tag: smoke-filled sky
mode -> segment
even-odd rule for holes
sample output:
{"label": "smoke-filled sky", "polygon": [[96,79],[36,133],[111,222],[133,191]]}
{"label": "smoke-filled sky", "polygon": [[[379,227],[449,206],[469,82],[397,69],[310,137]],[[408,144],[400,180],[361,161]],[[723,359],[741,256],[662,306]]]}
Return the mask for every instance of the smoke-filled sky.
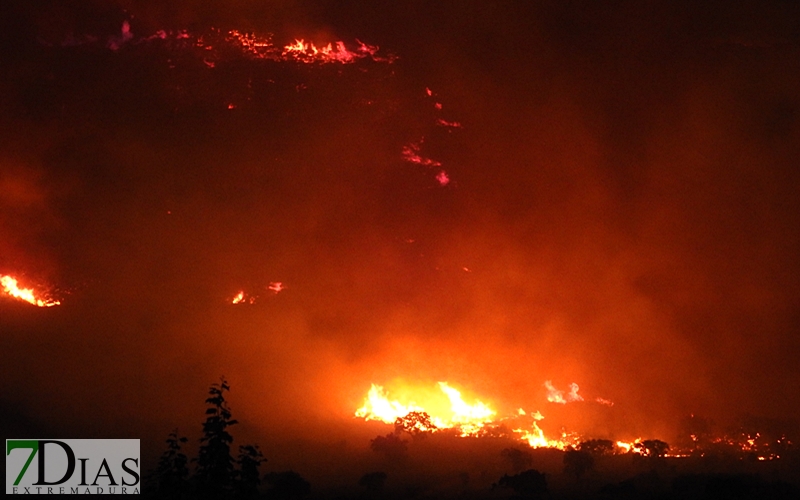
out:
{"label": "smoke-filled sky", "polygon": [[[175,427],[199,432],[206,389],[223,374],[230,381],[233,413],[254,436],[285,435],[338,440],[372,382],[398,387],[446,380],[498,408],[540,410],[605,435],[669,433],[689,413],[723,421],[745,415],[795,420],[800,412],[800,219],[800,10],[792,3],[621,2],[609,7],[597,2],[346,2],[256,1],[166,2],[4,1],[0,12],[0,272],[51,291],[63,304],[47,309],[0,297],[1,419],[6,437],[140,437],[158,443]],[[152,34],[184,30],[210,44],[229,29],[273,35],[278,48],[299,38],[322,45],[342,39],[353,50],[362,42],[380,47],[378,55],[342,65],[255,60],[218,43],[211,50]],[[601,411],[588,405],[554,409],[545,399],[544,380],[617,403]],[[241,290],[254,304],[230,304]]]}

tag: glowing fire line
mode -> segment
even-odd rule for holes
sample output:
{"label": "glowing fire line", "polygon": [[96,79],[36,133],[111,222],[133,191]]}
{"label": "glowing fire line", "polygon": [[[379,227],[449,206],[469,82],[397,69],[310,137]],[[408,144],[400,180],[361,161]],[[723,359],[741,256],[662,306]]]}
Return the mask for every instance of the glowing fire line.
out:
{"label": "glowing fire line", "polygon": [[60,301],[48,298],[37,297],[37,295],[32,288],[20,288],[17,279],[7,275],[0,276],[0,286],[2,284],[3,292],[12,297],[22,300],[39,307],[52,307],[60,304]]}
{"label": "glowing fire line", "polygon": [[[410,421],[412,428],[426,432],[436,432],[446,429],[456,430],[461,437],[471,436],[476,437],[485,433],[509,436],[507,429],[513,429],[513,436],[534,448],[554,448],[564,450],[579,447],[580,435],[563,431],[558,438],[548,438],[537,423],[545,418],[540,412],[529,413],[520,407],[515,415],[497,419],[495,411],[483,402],[477,400],[471,405],[463,400],[461,393],[446,382],[438,382],[439,389],[447,395],[450,405],[450,413],[429,412],[415,402],[404,403],[390,399],[388,392],[380,385],[372,384],[362,406],[355,412],[355,416],[367,420],[375,420],[390,424],[401,425],[402,419],[413,412],[424,413],[429,417],[433,428],[428,425],[422,426]],[[578,389],[577,384],[572,384],[570,393],[566,396],[549,382],[544,385],[549,389],[548,399],[552,402],[578,401],[583,399],[577,393]],[[625,443],[621,441],[617,443],[619,451],[641,453],[641,446],[637,446],[639,442]]]}

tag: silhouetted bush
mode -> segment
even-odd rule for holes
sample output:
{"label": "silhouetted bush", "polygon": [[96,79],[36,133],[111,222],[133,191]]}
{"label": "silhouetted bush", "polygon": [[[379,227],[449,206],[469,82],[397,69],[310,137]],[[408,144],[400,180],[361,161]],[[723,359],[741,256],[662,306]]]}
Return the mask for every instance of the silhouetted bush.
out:
{"label": "silhouetted bush", "polygon": [[666,442],[659,440],[646,440],[635,444],[634,447],[639,450],[643,456],[652,457],[663,457],[670,448]]}
{"label": "silhouetted bush", "polygon": [[387,474],[379,471],[365,474],[360,478],[358,484],[363,487],[372,492],[380,492],[383,488],[384,485],[387,478]]}
{"label": "silhouetted bush", "polygon": [[399,459],[405,457],[407,450],[407,443],[395,434],[391,433],[384,436],[378,436],[370,441],[370,448],[377,453],[383,454],[390,459]]}
{"label": "silhouetted bush", "polygon": [[591,454],[585,451],[570,449],[565,452],[563,459],[564,472],[569,475],[574,475],[578,481],[583,475],[594,467],[594,459]]}
{"label": "silhouetted bush", "polygon": [[527,451],[521,450],[517,448],[506,448],[501,451],[501,456],[510,462],[513,471],[518,472],[526,469],[530,467],[532,463],[532,455]]}
{"label": "silhouetted bush", "polygon": [[578,451],[584,451],[596,456],[609,455],[614,454],[616,445],[613,441],[604,439],[592,439],[580,443],[578,447]]}
{"label": "silhouetted bush", "polygon": [[496,483],[492,487],[492,489],[501,488],[510,488],[519,496],[525,498],[537,498],[547,494],[548,490],[545,474],[541,473],[533,468],[512,476],[505,475]]}
{"label": "silhouetted bush", "polygon": [[274,472],[266,474],[264,478],[267,483],[271,485],[267,493],[268,498],[279,499],[298,499],[303,498],[309,495],[311,488],[310,483],[297,473],[291,470],[282,472]]}

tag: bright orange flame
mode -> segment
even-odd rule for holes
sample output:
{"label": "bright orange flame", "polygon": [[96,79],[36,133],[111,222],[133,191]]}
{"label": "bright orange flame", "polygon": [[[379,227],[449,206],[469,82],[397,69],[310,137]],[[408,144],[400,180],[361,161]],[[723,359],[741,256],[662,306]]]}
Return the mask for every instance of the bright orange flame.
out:
{"label": "bright orange flame", "polygon": [[256,301],[256,297],[251,295],[249,297],[244,291],[240,291],[232,298],[231,303],[235,305],[238,304],[254,304]]}
{"label": "bright orange flame", "polygon": [[60,301],[48,298],[37,297],[33,289],[27,288],[20,288],[16,279],[10,276],[5,275],[0,277],[0,285],[2,285],[4,293],[11,296],[37,306],[40,307],[49,307],[59,305]]}
{"label": "bright orange flame", "polygon": [[369,420],[378,420],[388,423],[394,423],[397,418],[401,418],[412,412],[427,412],[437,429],[450,429],[457,428],[462,436],[475,435],[485,424],[490,423],[496,412],[480,400],[471,405],[465,402],[462,397],[460,391],[452,387],[446,382],[439,382],[439,388],[449,399],[449,411],[439,412],[427,410],[413,402],[406,404],[390,400],[387,393],[383,387],[373,383],[362,407],[355,412],[355,416]]}
{"label": "bright orange flame", "polygon": [[529,430],[519,429],[515,429],[514,432],[518,433],[520,438],[528,443],[533,448],[539,448],[546,447],[564,450],[575,444],[566,440],[567,435],[563,435],[561,440],[550,439],[546,438],[543,431],[539,427],[536,422],[533,422],[533,428]]}
{"label": "bright orange flame", "polygon": [[372,384],[363,406],[355,412],[355,415],[366,420],[379,420],[388,423],[394,423],[397,418],[402,417],[413,411],[425,411],[421,408],[412,403],[408,405],[403,405],[396,401],[389,401],[387,393],[383,387],[375,384]]}
{"label": "bright orange flame", "polygon": [[[471,404],[464,401],[459,390],[452,387],[446,382],[438,382],[439,388],[449,399],[449,410],[440,408],[435,401],[430,400],[430,408],[424,408],[415,402],[402,403],[396,400],[391,400],[386,390],[380,385],[372,384],[362,407],[355,412],[355,416],[369,420],[377,420],[390,424],[412,412],[425,412],[430,417],[430,421],[435,427],[429,432],[434,432],[444,429],[454,429],[461,437],[485,435],[508,436],[507,429],[513,429],[514,436],[534,448],[546,447],[564,450],[578,446],[581,437],[577,434],[562,431],[560,436],[554,439],[547,437],[536,422],[545,419],[539,411],[529,413],[521,408],[517,409],[514,415],[497,419],[495,410],[486,404],[478,400]],[[419,392],[418,397],[424,397],[423,392]]]}
{"label": "bright orange flame", "polygon": [[617,447],[621,448],[626,453],[630,452],[634,447],[635,442],[632,443],[630,442],[617,441],[616,443]]}

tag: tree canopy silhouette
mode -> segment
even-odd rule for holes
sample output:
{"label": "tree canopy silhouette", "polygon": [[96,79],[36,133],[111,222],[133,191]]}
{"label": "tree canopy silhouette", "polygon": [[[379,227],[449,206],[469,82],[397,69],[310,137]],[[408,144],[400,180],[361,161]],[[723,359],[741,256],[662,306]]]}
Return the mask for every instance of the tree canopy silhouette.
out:
{"label": "tree canopy silhouette", "polygon": [[236,462],[239,467],[235,472],[236,480],[234,484],[236,499],[244,499],[257,498],[259,495],[259,486],[261,483],[258,469],[266,460],[257,445],[243,445],[239,447],[239,454]]}
{"label": "tree canopy silhouette", "polygon": [[641,454],[648,457],[663,457],[670,448],[667,442],[659,440],[645,440],[640,443],[635,444],[635,448],[641,450]]}
{"label": "tree canopy silhouette", "polygon": [[426,434],[437,430],[437,426],[433,423],[429,414],[423,411],[412,411],[402,417],[397,418],[394,423],[396,433],[399,434],[404,431],[409,433],[413,437],[420,437]]}
{"label": "tree canopy silhouette", "polygon": [[408,443],[394,433],[390,433],[385,436],[378,436],[370,441],[370,447],[374,452],[384,454],[388,459],[395,460],[400,459],[406,456]]}
{"label": "tree canopy silhouette", "polygon": [[227,494],[231,489],[234,477],[234,460],[230,453],[230,448],[233,438],[228,431],[229,426],[236,425],[237,421],[232,419],[232,414],[225,401],[225,392],[230,390],[228,383],[223,376],[218,384],[212,384],[208,391],[209,396],[205,401],[209,406],[206,411],[207,418],[203,425],[203,435],[197,459],[197,467],[196,478],[200,493],[209,497],[218,498]]}
{"label": "tree canopy silhouette", "polygon": [[587,452],[593,455],[601,456],[604,455],[610,455],[614,454],[615,448],[615,444],[613,441],[605,439],[592,439],[579,443],[578,450]]}
{"label": "tree canopy silhouette", "polygon": [[511,488],[520,498],[539,498],[545,496],[548,491],[545,474],[534,469],[530,469],[518,474],[510,476],[506,474],[496,483],[492,485],[492,489],[501,488]]}
{"label": "tree canopy silhouette", "polygon": [[167,449],[161,456],[154,474],[155,484],[155,495],[159,498],[177,499],[188,498],[190,491],[188,479],[188,459],[181,449],[181,444],[188,442],[187,437],[179,437],[177,428],[167,436]]}
{"label": "tree canopy silhouette", "polygon": [[182,452],[181,445],[188,441],[186,437],[179,437],[177,429],[170,433],[167,440],[167,450],[161,455],[157,467],[146,479],[146,494],[158,498],[181,499],[187,498],[242,499],[258,498],[260,494],[259,488],[261,484],[259,466],[266,461],[258,446],[251,444],[239,446],[239,453],[236,460],[231,456],[231,445],[234,437],[228,431],[230,426],[237,424],[226,402],[226,392],[231,389],[227,381],[223,376],[219,383],[211,384],[205,402],[207,406],[205,413],[206,419],[202,427],[198,456],[190,461],[196,463],[196,471],[190,479],[187,455]]}

